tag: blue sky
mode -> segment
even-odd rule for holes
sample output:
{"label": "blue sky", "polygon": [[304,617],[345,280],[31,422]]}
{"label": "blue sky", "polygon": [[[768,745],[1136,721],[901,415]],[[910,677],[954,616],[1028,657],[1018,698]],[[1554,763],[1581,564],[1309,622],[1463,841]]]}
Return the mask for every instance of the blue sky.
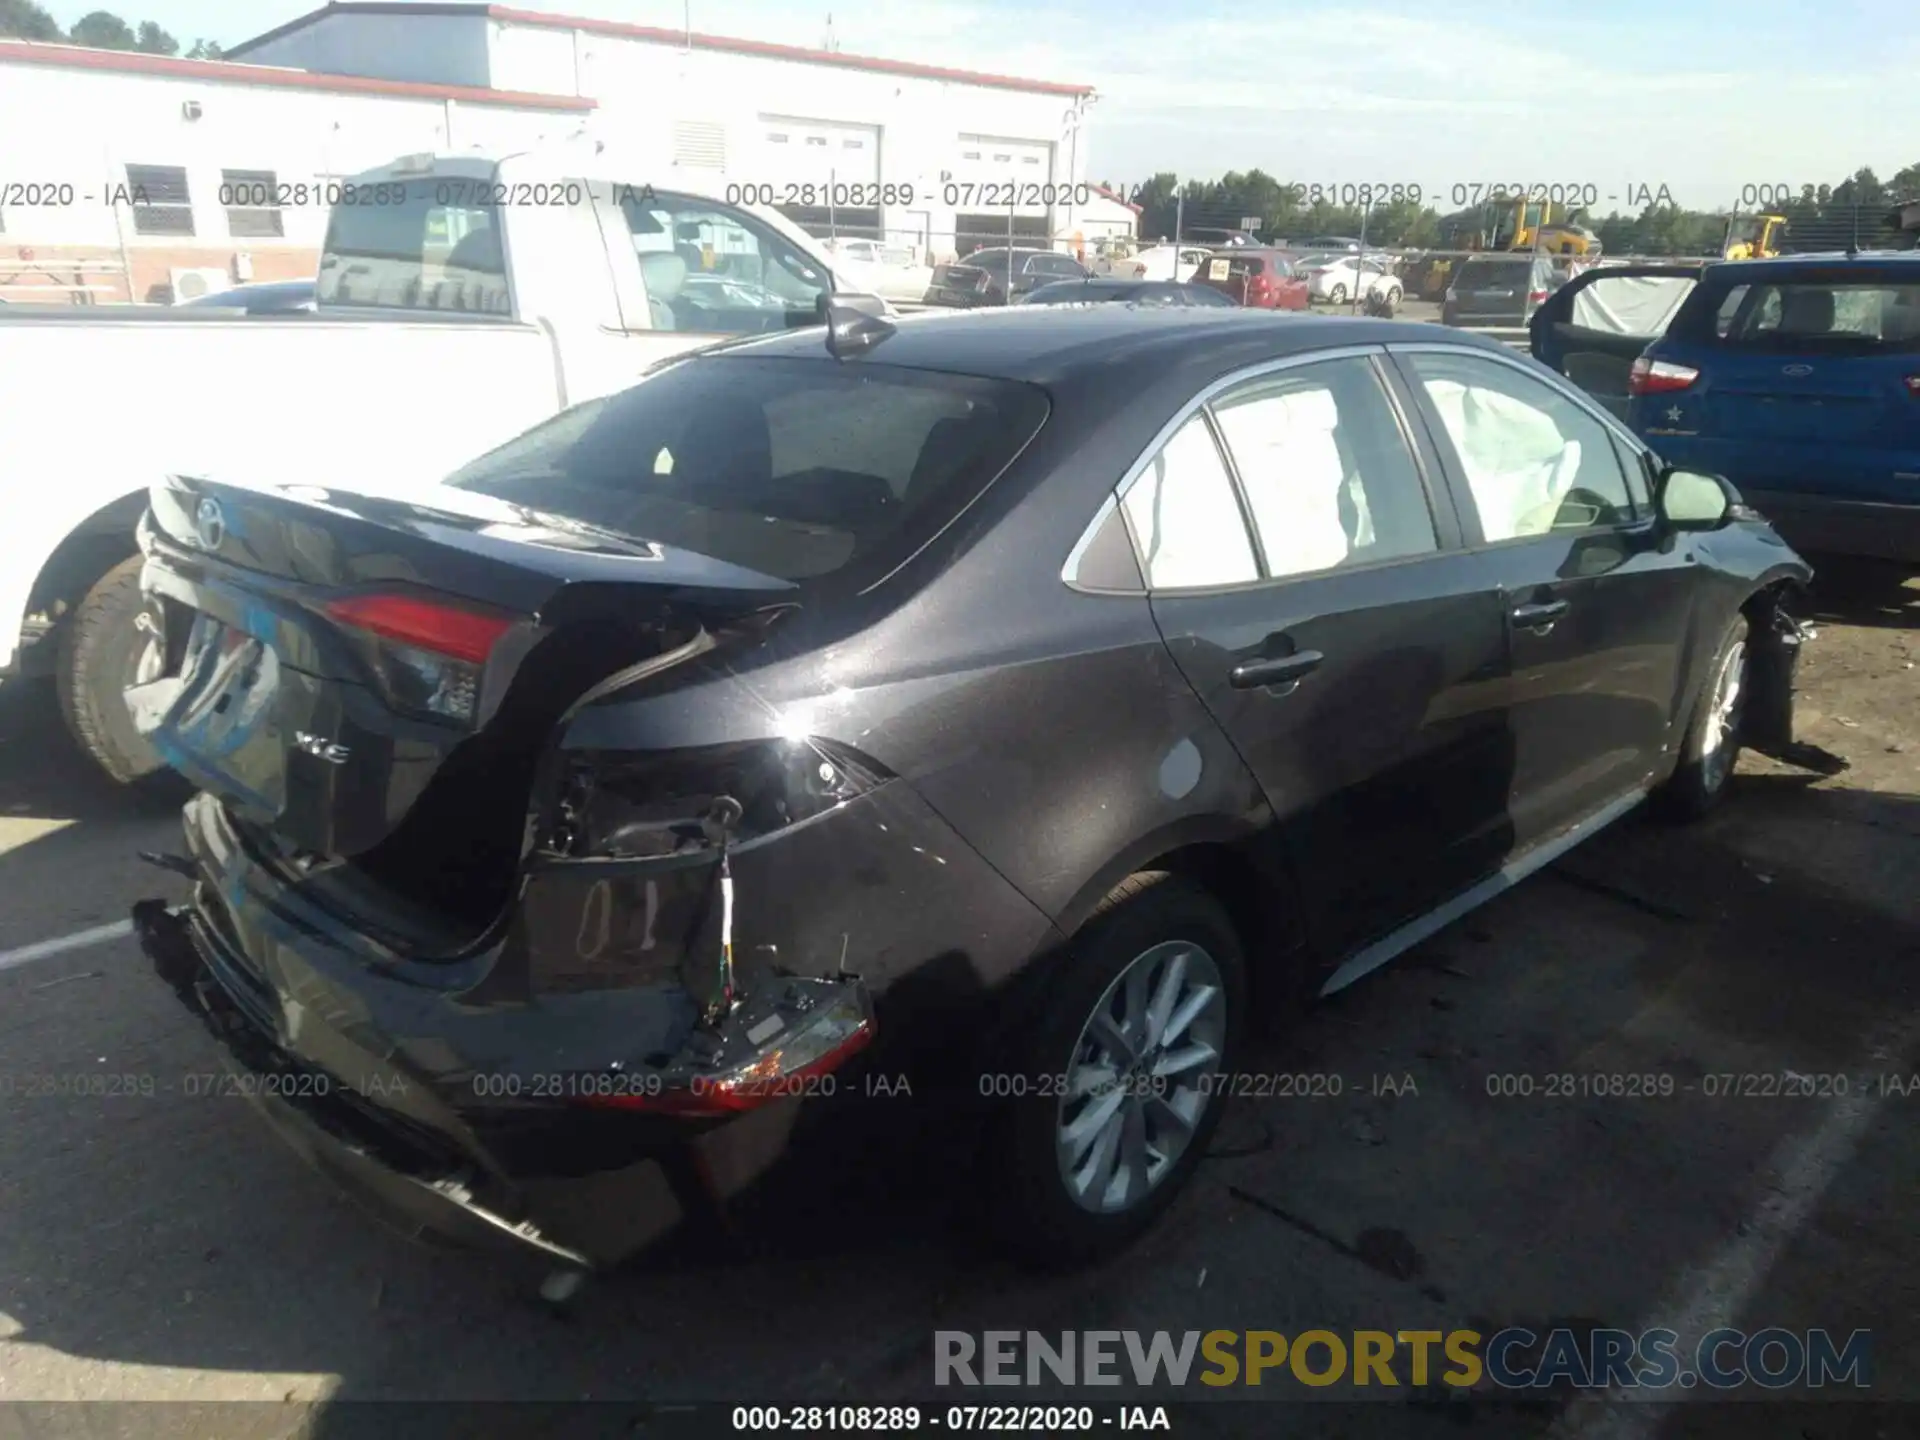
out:
{"label": "blue sky", "polygon": [[[1131,183],[1159,169],[1202,178],[1256,166],[1301,183],[1415,183],[1430,191],[1468,183],[1594,184],[1605,197],[1663,184],[1686,205],[1735,204],[1743,184],[1833,182],[1863,163],[1886,175],[1920,159],[1920,12],[1900,0],[1855,0],[1846,6],[1771,0],[1609,0],[1580,17],[1573,6],[1352,0],[1284,5],[1265,0],[840,0],[690,0],[696,30],[817,46],[830,11],[842,50],[1091,84],[1101,92],[1087,131],[1093,177]],[[185,44],[201,35],[230,45],[319,6],[270,0],[126,0],[125,19],[157,21]],[[525,7],[678,27],[682,0],[520,0]],[[96,2],[48,6],[66,24]]]}

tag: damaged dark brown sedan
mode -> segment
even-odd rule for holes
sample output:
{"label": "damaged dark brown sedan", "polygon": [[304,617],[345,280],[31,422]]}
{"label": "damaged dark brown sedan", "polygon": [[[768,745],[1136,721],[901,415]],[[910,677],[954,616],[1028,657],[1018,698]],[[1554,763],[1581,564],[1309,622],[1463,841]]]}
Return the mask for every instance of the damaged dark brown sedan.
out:
{"label": "damaged dark brown sedan", "polygon": [[308,1155],[415,1224],[537,1251],[563,1267],[598,1261],[553,1197],[601,1172],[653,1165],[723,1191],[753,1175],[821,1078],[960,1048],[988,1113],[978,1174],[1010,1244],[1037,1260],[1083,1260],[1125,1242],[1169,1203],[1207,1146],[1249,1018],[1352,982],[1649,798],[1684,816],[1720,798],[1742,743],[1791,757],[1791,676],[1801,633],[1786,608],[1810,571],[1722,481],[1660,467],[1633,435],[1558,378],[1495,345],[1413,324],[1097,306],[836,324],[684,357],[625,392],[572,409],[412,499],[177,477],[155,487],[142,535],[152,651],[128,700],[142,729],[201,791],[185,812],[188,905],[142,904],[135,917],[157,970],[218,1032],[277,1125]]}

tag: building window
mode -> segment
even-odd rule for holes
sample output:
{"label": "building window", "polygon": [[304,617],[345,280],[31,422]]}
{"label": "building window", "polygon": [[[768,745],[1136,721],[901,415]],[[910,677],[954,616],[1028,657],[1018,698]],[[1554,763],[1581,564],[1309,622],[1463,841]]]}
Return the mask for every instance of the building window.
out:
{"label": "building window", "polygon": [[785,144],[789,142],[789,135],[783,132],[768,132],[766,139],[771,143],[780,144]]}
{"label": "building window", "polygon": [[722,124],[703,121],[678,121],[674,127],[674,165],[725,170],[727,157],[726,128]]}
{"label": "building window", "polygon": [[1024,157],[1022,163],[1031,166],[1037,166],[1040,162],[1039,156],[1029,155]]}
{"label": "building window", "polygon": [[998,153],[994,155],[994,163],[1011,163],[1013,156],[1009,153]]}
{"label": "building window", "polygon": [[276,238],[284,236],[283,214],[277,201],[278,191],[275,171],[222,169],[219,199],[226,211],[229,235],[235,238]]}
{"label": "building window", "polygon": [[859,139],[846,139],[842,141],[844,150],[858,150],[864,148],[864,141]]}
{"label": "building window", "polygon": [[963,152],[962,157],[964,160],[977,161],[981,160],[981,152],[976,150]]}
{"label": "building window", "polygon": [[810,146],[825,147],[828,143],[826,136],[808,136],[805,143]]}
{"label": "building window", "polygon": [[145,235],[191,236],[196,233],[185,167],[137,165],[129,164],[126,168],[128,187],[131,193],[135,233]]}

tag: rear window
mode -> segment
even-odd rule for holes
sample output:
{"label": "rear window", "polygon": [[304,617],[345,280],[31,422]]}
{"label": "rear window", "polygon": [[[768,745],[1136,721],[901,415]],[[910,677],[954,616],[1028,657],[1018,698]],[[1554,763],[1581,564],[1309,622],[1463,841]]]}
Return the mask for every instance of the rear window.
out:
{"label": "rear window", "polygon": [[[1255,277],[1266,273],[1270,262],[1266,257],[1256,256],[1225,256],[1215,255],[1212,263],[1216,266],[1223,258],[1226,262],[1229,276],[1234,279],[1245,279]],[[1208,274],[1213,274],[1211,265]]]}
{"label": "rear window", "polygon": [[1459,283],[1463,286],[1519,286],[1528,284],[1535,276],[1535,266],[1531,260],[1476,260],[1468,260],[1460,272]]}
{"label": "rear window", "polygon": [[441,178],[355,187],[354,203],[338,203],[332,211],[317,278],[317,299],[322,305],[432,311],[461,314],[507,315],[510,309],[497,207],[485,202],[486,182]]}
{"label": "rear window", "polygon": [[1857,270],[1739,285],[1707,295],[1698,316],[1712,315],[1714,337],[1725,347],[1765,351],[1904,352],[1920,351],[1920,275],[1872,275]]}
{"label": "rear window", "polygon": [[682,361],[622,392],[574,407],[455,472],[448,484],[637,540],[684,548],[783,579],[810,580],[874,558],[891,566],[910,553],[909,537],[930,535],[997,475],[1045,421],[1048,405],[1041,391],[1029,385],[868,364],[842,365],[825,360],[710,356]]}

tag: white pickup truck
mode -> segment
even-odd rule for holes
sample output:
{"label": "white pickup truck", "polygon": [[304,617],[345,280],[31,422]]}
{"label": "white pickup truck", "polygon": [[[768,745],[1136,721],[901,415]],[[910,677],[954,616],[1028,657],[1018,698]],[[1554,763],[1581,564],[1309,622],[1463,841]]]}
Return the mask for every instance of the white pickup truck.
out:
{"label": "white pickup truck", "polygon": [[73,735],[108,774],[125,783],[161,767],[126,715],[120,691],[157,657],[140,631],[135,529],[153,479],[176,472],[422,487],[563,408],[631,384],[660,359],[731,337],[819,323],[837,282],[825,250],[777,212],[721,203],[717,191],[579,138],[527,153],[411,156],[354,178],[331,211],[312,313],[254,316],[194,307],[0,307],[0,395],[7,397],[0,460],[0,678],[52,673]]}

